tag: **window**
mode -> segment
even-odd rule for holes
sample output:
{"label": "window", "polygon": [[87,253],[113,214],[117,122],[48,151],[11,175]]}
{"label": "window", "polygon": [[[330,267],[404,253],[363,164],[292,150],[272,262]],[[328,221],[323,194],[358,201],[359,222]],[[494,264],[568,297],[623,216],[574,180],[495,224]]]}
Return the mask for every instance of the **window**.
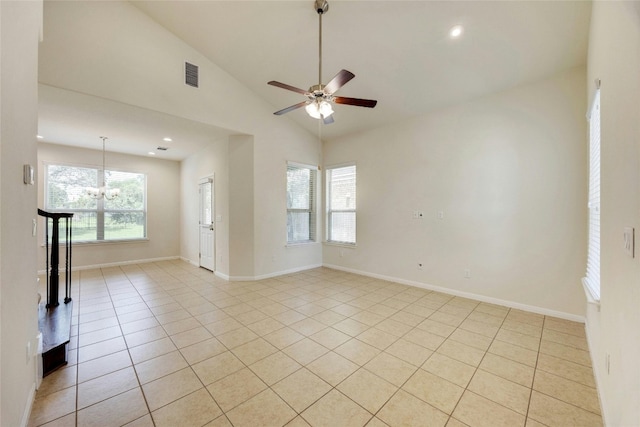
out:
{"label": "window", "polygon": [[327,169],[326,175],[327,181],[327,241],[337,243],[356,244],[356,165],[349,165],[351,166],[338,167]]}
{"label": "window", "polygon": [[[138,173],[111,171],[84,167],[61,165],[45,165],[45,210],[52,212],[74,212],[72,241],[77,242],[128,240],[142,239],[146,237],[146,175]],[[121,189],[118,197],[111,200],[101,199],[96,200],[87,194],[87,188],[99,186],[104,181],[108,187]]]}
{"label": "window", "polygon": [[586,275],[583,281],[595,300],[600,300],[600,141],[600,91],[597,89],[589,115],[589,137],[590,141],[589,152],[589,192],[588,199],[589,218],[588,233],[588,251]]}
{"label": "window", "polygon": [[316,240],[316,197],[315,195],[317,168],[288,162],[287,167],[287,243],[291,244],[312,242]]}

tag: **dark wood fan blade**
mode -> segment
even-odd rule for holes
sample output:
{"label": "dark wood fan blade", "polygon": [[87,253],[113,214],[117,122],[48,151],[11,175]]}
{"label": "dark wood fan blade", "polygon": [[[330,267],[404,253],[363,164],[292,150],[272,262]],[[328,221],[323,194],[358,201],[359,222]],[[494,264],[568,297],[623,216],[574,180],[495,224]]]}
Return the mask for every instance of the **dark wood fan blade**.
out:
{"label": "dark wood fan blade", "polygon": [[377,100],[372,100],[355,98],[345,97],[333,97],[333,101],[338,104],[343,104],[357,106],[370,108],[374,108],[377,104]]}
{"label": "dark wood fan blade", "polygon": [[299,103],[283,109],[275,112],[274,114],[277,115],[281,115],[289,112],[296,109],[300,108],[304,106],[309,102],[306,101],[304,101]]}
{"label": "dark wood fan blade", "polygon": [[308,91],[285,84],[280,82],[274,81],[269,81],[268,84],[274,86],[278,87],[295,92],[305,95],[307,95]]}
{"label": "dark wood fan blade", "polygon": [[323,122],[326,126],[327,125],[334,123],[334,121],[333,116],[329,116],[327,117],[323,117]]}
{"label": "dark wood fan blade", "polygon": [[343,69],[326,85],[324,89],[327,94],[332,94],[341,88],[345,84],[356,76],[352,73]]}

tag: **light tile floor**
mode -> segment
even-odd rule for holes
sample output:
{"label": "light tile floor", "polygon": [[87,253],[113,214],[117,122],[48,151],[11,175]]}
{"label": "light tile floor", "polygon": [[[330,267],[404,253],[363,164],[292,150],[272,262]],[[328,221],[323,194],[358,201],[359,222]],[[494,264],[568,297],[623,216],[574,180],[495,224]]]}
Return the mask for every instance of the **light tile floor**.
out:
{"label": "light tile floor", "polygon": [[74,315],[68,365],[45,378],[34,402],[29,426],[365,426],[526,426],[602,426],[600,409],[582,324],[324,268],[253,282],[228,282],[181,261],[162,262],[83,271],[74,274]]}

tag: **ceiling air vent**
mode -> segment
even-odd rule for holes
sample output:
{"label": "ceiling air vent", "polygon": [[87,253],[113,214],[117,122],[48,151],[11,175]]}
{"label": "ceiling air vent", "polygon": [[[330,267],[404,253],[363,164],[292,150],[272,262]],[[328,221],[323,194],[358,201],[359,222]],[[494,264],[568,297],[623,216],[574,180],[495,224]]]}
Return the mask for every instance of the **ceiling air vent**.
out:
{"label": "ceiling air vent", "polygon": [[158,146],[157,149],[159,151],[167,151],[168,149],[168,147],[166,147]]}
{"label": "ceiling air vent", "polygon": [[198,87],[198,66],[187,62],[185,62],[185,83],[193,87]]}

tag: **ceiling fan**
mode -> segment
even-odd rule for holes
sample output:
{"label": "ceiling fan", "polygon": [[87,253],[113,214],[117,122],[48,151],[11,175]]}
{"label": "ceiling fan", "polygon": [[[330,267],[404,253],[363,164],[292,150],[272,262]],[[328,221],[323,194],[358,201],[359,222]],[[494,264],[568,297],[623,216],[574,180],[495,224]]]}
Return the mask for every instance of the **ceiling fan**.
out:
{"label": "ceiling fan", "polygon": [[343,69],[330,81],[325,85],[322,84],[322,16],[329,10],[328,0],[314,0],[314,7],[319,16],[319,83],[310,87],[308,91],[286,84],[275,81],[269,81],[267,84],[302,94],[308,99],[291,106],[275,112],[274,115],[281,115],[302,107],[304,107],[310,116],[317,119],[322,119],[324,124],[329,124],[334,123],[332,103],[350,105],[371,108],[376,107],[377,101],[374,100],[335,96],[334,93],[337,91],[345,84],[356,76],[352,73]]}

